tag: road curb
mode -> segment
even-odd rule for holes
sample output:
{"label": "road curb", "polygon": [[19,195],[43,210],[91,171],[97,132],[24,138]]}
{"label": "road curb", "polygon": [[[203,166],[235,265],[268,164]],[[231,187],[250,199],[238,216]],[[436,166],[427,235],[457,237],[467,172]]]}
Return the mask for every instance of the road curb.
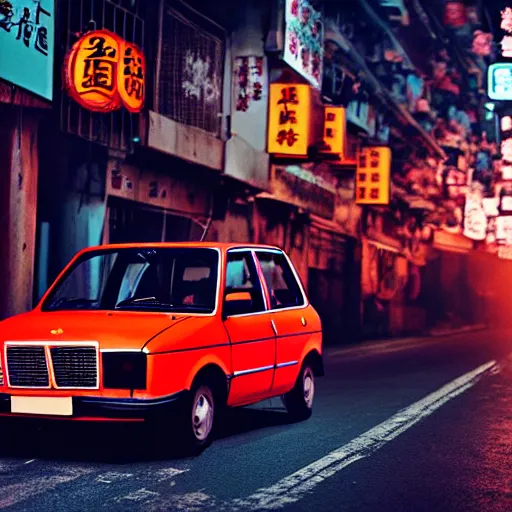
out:
{"label": "road curb", "polygon": [[360,354],[373,351],[377,349],[382,350],[416,345],[436,339],[467,333],[479,331],[487,329],[487,326],[483,324],[477,324],[472,326],[465,326],[455,329],[434,329],[428,332],[428,334],[412,337],[396,338],[364,341],[358,344],[353,344],[345,346],[335,347],[327,347],[323,350],[326,356],[339,354],[343,355]]}

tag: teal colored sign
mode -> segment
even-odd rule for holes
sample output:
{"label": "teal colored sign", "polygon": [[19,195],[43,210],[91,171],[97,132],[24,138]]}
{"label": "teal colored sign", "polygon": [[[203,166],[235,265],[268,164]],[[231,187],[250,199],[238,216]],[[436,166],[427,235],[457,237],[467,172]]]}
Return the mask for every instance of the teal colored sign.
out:
{"label": "teal colored sign", "polygon": [[29,91],[48,100],[52,100],[53,94],[54,35],[55,17],[54,0],[0,0],[0,78]]}

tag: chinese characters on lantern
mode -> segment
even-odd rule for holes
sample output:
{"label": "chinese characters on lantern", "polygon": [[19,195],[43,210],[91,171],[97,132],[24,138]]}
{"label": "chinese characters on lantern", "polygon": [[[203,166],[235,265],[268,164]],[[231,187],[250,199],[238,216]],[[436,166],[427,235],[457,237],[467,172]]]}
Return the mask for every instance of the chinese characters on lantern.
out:
{"label": "chinese characters on lantern", "polygon": [[310,108],[311,104],[310,87],[306,85],[292,84],[270,84],[270,96],[268,142],[268,152],[272,154],[303,156],[307,155],[309,143],[310,117]]}
{"label": "chinese characters on lantern", "polygon": [[51,12],[45,9],[41,5],[42,2],[37,0],[33,1],[26,0],[25,3],[21,2],[16,2],[4,1],[0,2],[0,30],[13,34],[13,37],[27,48],[32,48],[46,57],[48,56],[48,24],[51,20]]}
{"label": "chinese characters on lantern", "polygon": [[252,102],[258,102],[262,100],[266,76],[264,66],[264,57],[240,57],[235,59],[235,97],[236,111],[243,112],[248,111]]}
{"label": "chinese characters on lantern", "polygon": [[509,35],[505,35],[501,43],[502,49],[502,57],[512,57],[512,8],[508,7],[500,13],[502,19],[501,24],[501,28]]}
{"label": "chinese characters on lantern", "polygon": [[391,151],[389,147],[366,147],[361,149],[358,158],[356,178],[356,204],[365,204],[384,205],[389,204],[390,196],[390,183]]}
{"label": "chinese characters on lantern", "polygon": [[115,34],[106,30],[99,30],[86,34],[78,40],[67,55],[64,70],[66,88],[69,95],[84,108],[96,112],[107,112],[119,109],[123,105],[131,112],[140,112],[143,108],[145,93],[145,57],[137,45],[125,41]]}
{"label": "chinese characters on lantern", "polygon": [[344,153],[344,147],[346,123],[346,113],[344,107],[325,107],[324,130],[324,140],[325,148],[324,153],[343,155]]}

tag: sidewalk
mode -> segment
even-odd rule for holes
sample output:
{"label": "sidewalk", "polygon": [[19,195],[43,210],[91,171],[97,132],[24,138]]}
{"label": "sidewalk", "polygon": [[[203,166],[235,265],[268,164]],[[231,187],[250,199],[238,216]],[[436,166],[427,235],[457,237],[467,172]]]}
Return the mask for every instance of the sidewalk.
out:
{"label": "sidewalk", "polygon": [[428,335],[380,340],[371,340],[339,347],[325,347],[324,352],[327,357],[341,355],[345,356],[352,355],[356,356],[366,354],[369,352],[378,353],[398,351],[405,347],[431,341],[440,341],[439,338],[483,330],[488,327],[484,324],[476,324],[453,329],[443,328],[432,329]]}

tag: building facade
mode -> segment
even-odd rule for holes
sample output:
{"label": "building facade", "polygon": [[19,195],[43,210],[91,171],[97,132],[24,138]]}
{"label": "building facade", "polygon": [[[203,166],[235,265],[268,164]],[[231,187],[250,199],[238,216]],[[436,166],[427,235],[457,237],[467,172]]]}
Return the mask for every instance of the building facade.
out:
{"label": "building facade", "polygon": [[[494,132],[482,132],[485,119],[481,79],[489,58],[475,54],[464,60],[430,25],[438,12],[426,12],[419,1],[399,14],[378,2],[343,3],[300,0],[227,2],[224,10],[202,0],[102,0],[98,1],[40,0],[23,22],[35,28],[19,43],[12,22],[22,16],[23,0],[15,0],[0,10],[0,35],[37,74],[20,76],[0,58],[0,146],[6,158],[0,159],[0,319],[30,309],[72,256],[83,247],[107,243],[198,240],[267,243],[280,246],[290,254],[322,318],[327,344],[424,332],[438,325],[475,323],[485,317],[480,296],[470,282],[486,260],[472,257],[476,242],[464,234],[464,207],[470,169],[480,169],[482,176],[496,152]],[[437,284],[440,278],[455,300],[446,300]],[[448,24],[445,28],[460,45],[460,33]]]}

